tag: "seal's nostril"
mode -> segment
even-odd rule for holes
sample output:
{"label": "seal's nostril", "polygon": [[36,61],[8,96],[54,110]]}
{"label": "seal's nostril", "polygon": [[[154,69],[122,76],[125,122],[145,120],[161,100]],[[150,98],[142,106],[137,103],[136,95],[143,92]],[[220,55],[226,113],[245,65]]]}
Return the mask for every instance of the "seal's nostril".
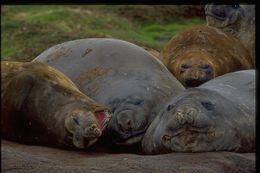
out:
{"label": "seal's nostril", "polygon": [[118,122],[120,129],[125,130],[131,130],[132,128],[132,121],[129,119],[125,119],[127,120],[121,120]]}
{"label": "seal's nostril", "polygon": [[97,127],[96,123],[95,125],[94,123],[91,127],[92,129],[96,129]]}
{"label": "seal's nostril", "polygon": [[186,114],[186,117],[187,123],[191,123],[190,124],[194,122],[194,118],[195,114],[194,116],[195,112],[191,110]]}
{"label": "seal's nostril", "polygon": [[172,139],[171,138],[169,135],[164,135],[162,138],[163,141],[168,142]]}
{"label": "seal's nostril", "polygon": [[176,118],[178,123],[183,124],[185,123],[185,119],[183,113],[179,112],[176,113]]}

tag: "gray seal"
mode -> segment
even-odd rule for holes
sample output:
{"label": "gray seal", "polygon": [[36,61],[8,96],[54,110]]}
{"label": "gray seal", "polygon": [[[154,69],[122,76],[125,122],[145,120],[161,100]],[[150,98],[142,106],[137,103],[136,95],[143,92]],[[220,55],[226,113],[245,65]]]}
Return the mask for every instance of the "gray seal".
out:
{"label": "gray seal", "polygon": [[106,105],[111,109],[113,114],[104,133],[105,141],[109,141],[118,146],[129,146],[139,144],[148,126],[168,99],[184,90],[184,88],[181,84],[167,69],[162,63],[142,48],[129,42],[115,39],[95,38],[90,39],[83,39],[66,42],[47,49],[32,61],[39,61],[44,62],[60,70],[70,78],[78,87],[81,91],[99,103]]}
{"label": "gray seal", "polygon": [[142,141],[142,146],[144,153],[151,154],[174,152],[195,152],[218,151],[251,152],[255,152],[255,70],[244,70],[223,75],[205,83],[199,87],[195,88],[190,88],[179,94],[168,103],[167,103],[162,111],[150,125]]}
{"label": "gray seal", "polygon": [[243,44],[247,49],[249,51],[255,65],[255,5],[251,4],[243,4],[223,5],[207,4],[205,7],[205,13],[208,27],[209,26],[215,27],[217,28],[223,32],[230,35],[237,37]]}
{"label": "gray seal", "polygon": [[111,116],[107,107],[97,103],[79,91],[75,85],[63,74],[57,70],[39,62],[26,62],[28,63],[5,61],[1,61],[1,134],[3,138],[14,141],[29,144],[43,145],[68,148],[87,148],[94,144],[100,136],[107,122]]}

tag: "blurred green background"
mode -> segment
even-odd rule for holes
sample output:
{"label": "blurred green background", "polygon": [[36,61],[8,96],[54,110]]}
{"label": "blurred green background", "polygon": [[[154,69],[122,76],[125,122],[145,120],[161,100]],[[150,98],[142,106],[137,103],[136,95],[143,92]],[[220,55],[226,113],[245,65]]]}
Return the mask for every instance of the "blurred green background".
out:
{"label": "blurred green background", "polygon": [[158,51],[169,41],[171,37],[189,27],[196,25],[206,25],[205,19],[203,5],[1,5],[1,60],[7,60],[30,61],[46,49],[56,44],[71,40],[94,37],[104,37],[115,38],[129,41],[138,45],[154,49]]}

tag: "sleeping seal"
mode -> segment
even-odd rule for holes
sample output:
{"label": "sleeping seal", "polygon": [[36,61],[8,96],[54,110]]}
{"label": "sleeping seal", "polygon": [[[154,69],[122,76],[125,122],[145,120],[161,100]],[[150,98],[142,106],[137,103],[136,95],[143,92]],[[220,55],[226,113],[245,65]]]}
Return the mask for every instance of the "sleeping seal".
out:
{"label": "sleeping seal", "polygon": [[166,105],[159,115],[154,120],[149,127],[142,141],[142,145],[143,151],[147,154],[154,154],[172,152],[195,152],[216,151],[255,152],[255,70],[244,70],[223,75],[205,83],[199,87],[195,88],[190,88],[179,94],[168,103]]}
{"label": "sleeping seal", "polygon": [[169,72],[165,66],[141,47],[125,41],[115,39],[95,38],[90,39],[83,39],[66,42],[47,49],[32,61],[39,61],[44,62],[60,70],[70,78],[77,86],[81,91],[99,103],[106,105],[111,109],[113,114],[104,133],[104,141],[108,141],[119,146],[125,146],[129,147],[140,143],[142,137],[148,126],[167,100],[185,89],[178,80]]}
{"label": "sleeping seal", "polygon": [[205,7],[205,13],[208,27],[209,26],[215,27],[217,28],[223,32],[229,35],[231,35],[238,38],[248,50],[249,51],[255,66],[255,5],[242,4],[224,5],[207,4]]}
{"label": "sleeping seal", "polygon": [[3,138],[10,140],[29,144],[44,145],[69,148],[86,148],[92,145],[100,136],[102,131],[110,117],[109,109],[95,102],[79,91],[73,83],[62,73],[42,63],[36,62],[20,63],[22,62],[1,61],[1,133]]}
{"label": "sleeping seal", "polygon": [[203,26],[194,26],[182,32],[177,34],[166,44],[161,53],[159,57],[162,61],[173,74],[182,84],[188,88],[191,87],[195,87],[218,76],[231,72],[253,68],[254,66],[252,59],[248,51],[237,38],[227,35],[224,33],[213,27]]}

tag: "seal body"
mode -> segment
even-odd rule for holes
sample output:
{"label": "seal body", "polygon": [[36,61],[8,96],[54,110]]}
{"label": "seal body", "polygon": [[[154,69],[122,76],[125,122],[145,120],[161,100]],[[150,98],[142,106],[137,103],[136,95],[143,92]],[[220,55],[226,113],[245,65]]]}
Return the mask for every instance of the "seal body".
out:
{"label": "seal body", "polygon": [[217,28],[223,32],[229,35],[231,35],[239,39],[242,43],[249,51],[251,56],[254,63],[255,65],[255,5],[251,4],[241,4],[225,5],[207,4],[205,7],[205,13],[208,27],[209,26],[215,27]]}
{"label": "seal body", "polygon": [[68,76],[79,88],[82,92],[94,99],[94,100],[107,106],[112,110],[113,116],[109,122],[104,134],[105,141],[109,141],[116,145],[127,146],[131,146],[135,144],[140,144],[140,141],[146,129],[155,116],[169,98],[185,89],[181,84],[167,69],[163,64],[147,52],[142,48],[126,41],[111,39],[94,38],[92,39],[83,39],[66,42],[50,48],[38,56],[34,61],[39,61],[44,62],[60,70]]}
{"label": "seal body", "polygon": [[57,70],[39,62],[30,62],[26,63],[6,61],[1,61],[1,129],[2,137],[9,140],[30,144],[46,145],[58,147],[81,148],[86,148],[93,144],[101,135],[102,130],[109,119],[110,114],[109,109],[102,105],[97,103],[79,91],[75,85],[63,74]]}
{"label": "seal body", "polygon": [[188,89],[178,95],[170,101],[152,123],[149,127],[143,139],[142,144],[143,151],[148,154],[164,153],[171,152],[195,152],[216,151],[255,152],[255,70],[244,70],[242,71],[225,74],[205,83],[199,87]]}
{"label": "seal body", "polygon": [[223,74],[235,71],[253,68],[254,66],[250,55],[246,48],[242,44],[236,37],[229,36],[215,28],[206,26],[195,26],[184,31],[174,36],[166,45],[163,49],[159,58],[184,86],[189,87],[195,87],[200,85],[205,82]]}

